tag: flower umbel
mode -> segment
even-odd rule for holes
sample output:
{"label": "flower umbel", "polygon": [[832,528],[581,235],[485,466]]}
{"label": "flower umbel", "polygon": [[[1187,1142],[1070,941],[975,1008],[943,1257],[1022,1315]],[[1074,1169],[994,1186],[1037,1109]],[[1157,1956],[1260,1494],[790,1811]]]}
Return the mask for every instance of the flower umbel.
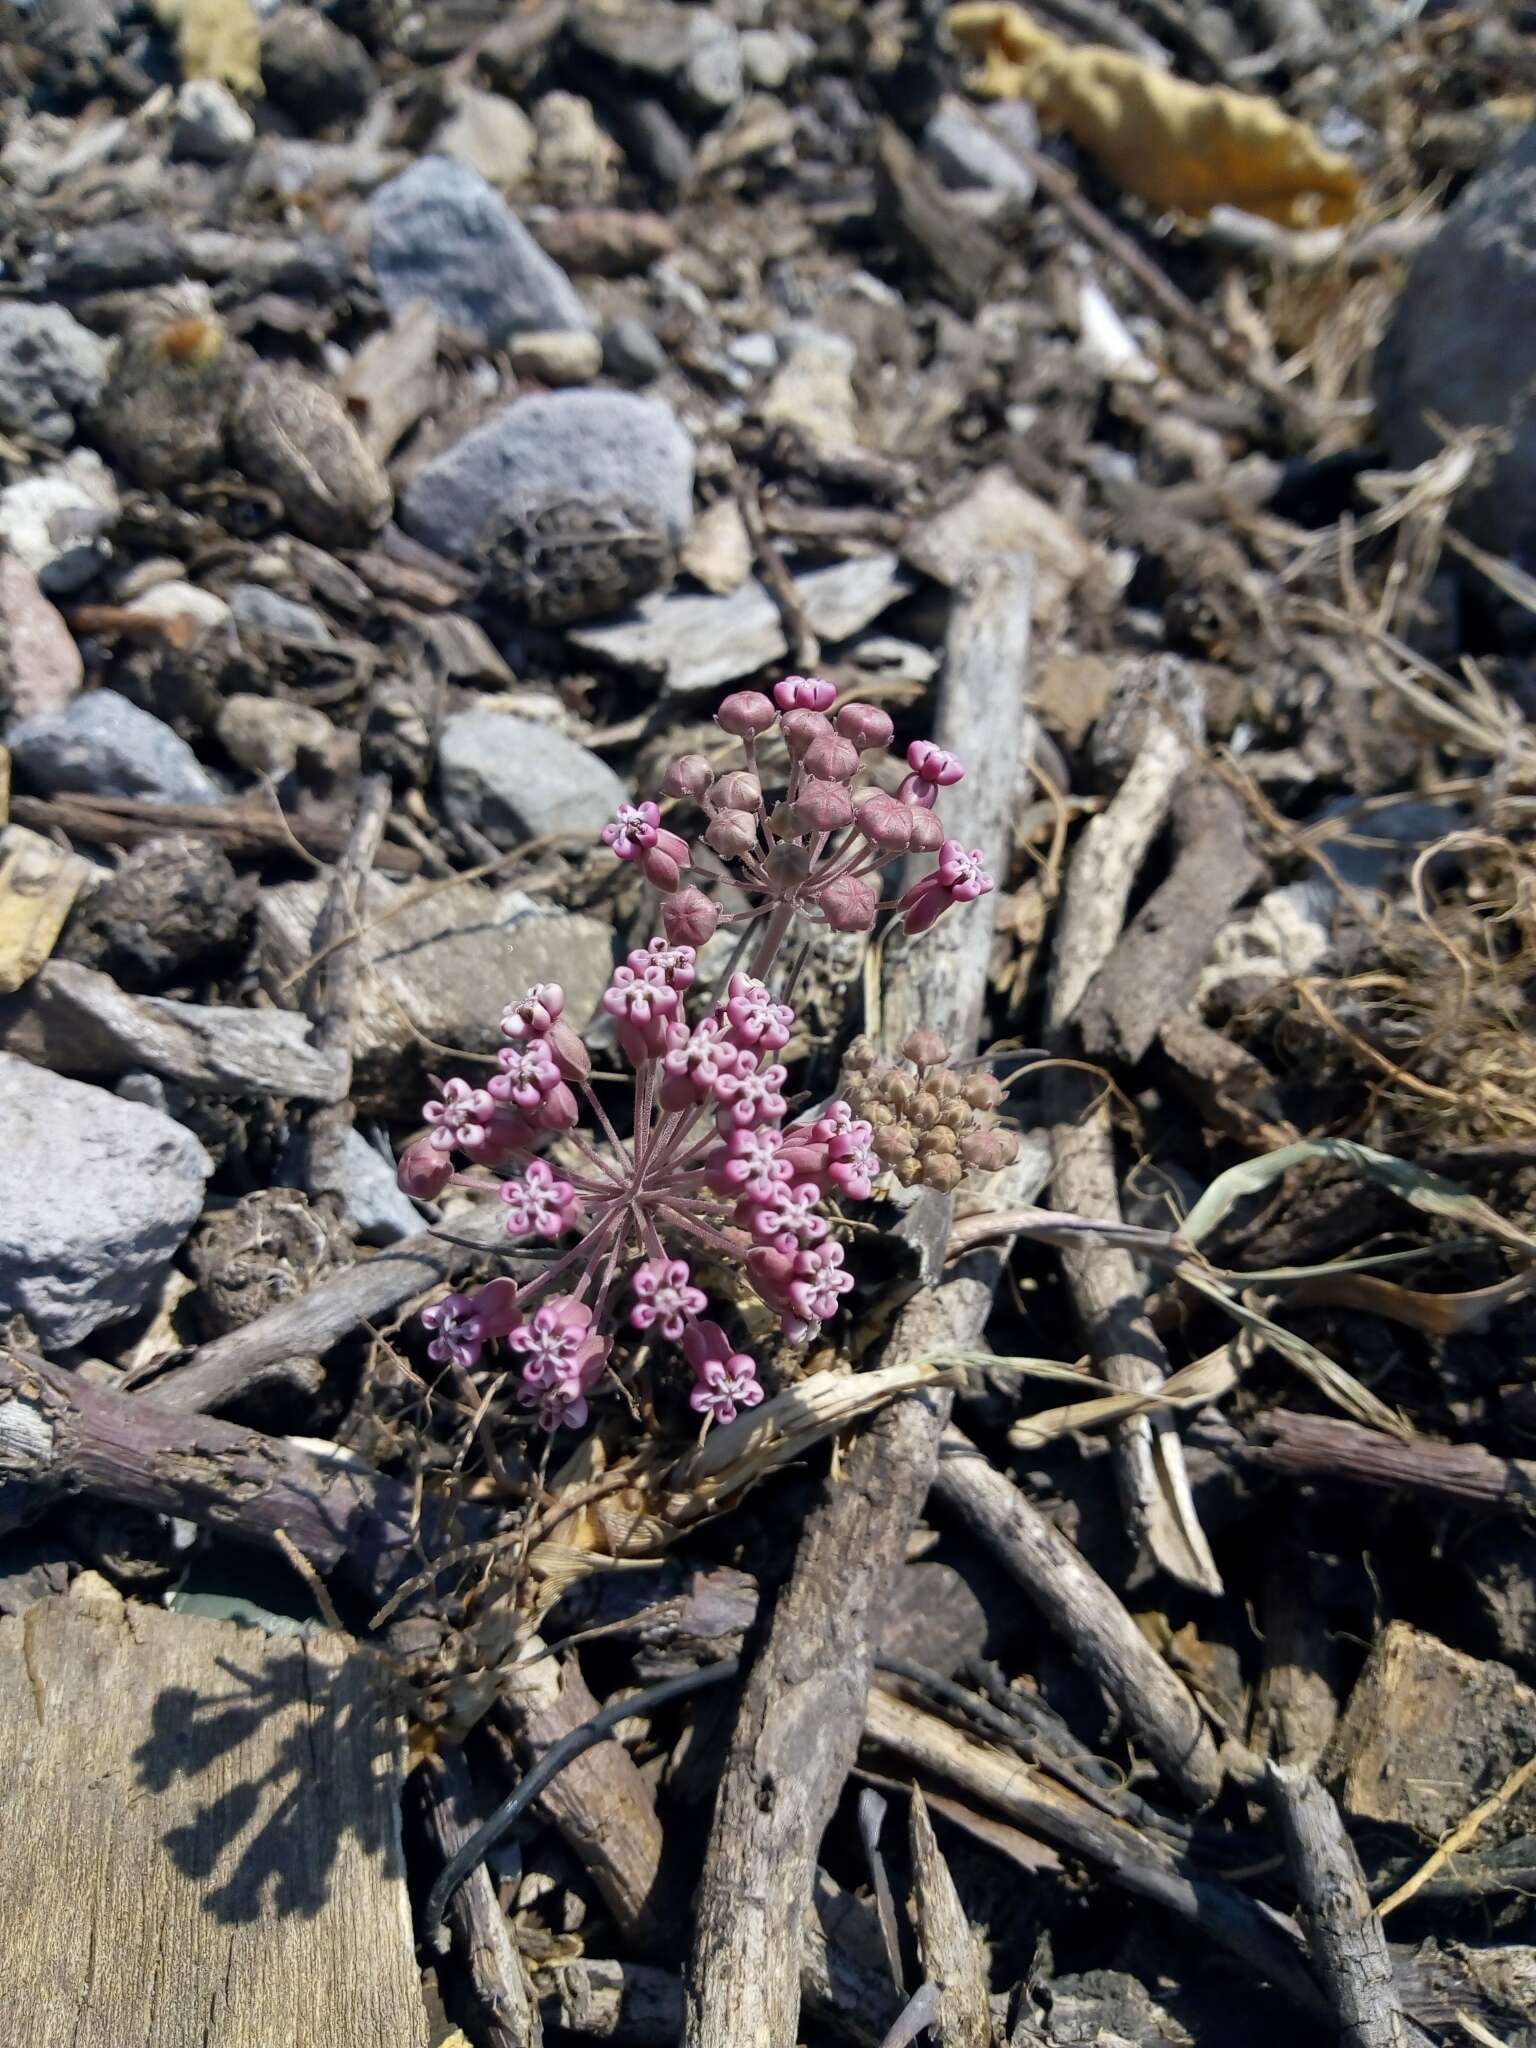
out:
{"label": "flower umbel", "polygon": [[[852,1284],[821,1207],[830,1189],[857,1200],[876,1171],[872,1128],[842,1104],[789,1125],[782,1052],[794,1030],[794,1010],[749,975],[735,974],[719,1004],[690,1023],[681,1000],[697,973],[693,948],[658,939],[630,954],[602,998],[635,1071],[632,1135],[621,1139],[570,1044],[560,987],[545,984],[508,1008],[502,1026],[510,1041],[473,1116],[462,1084],[448,1083],[427,1111],[432,1133],[402,1156],[401,1179],[419,1180],[423,1146],[434,1162],[445,1160],[444,1132],[475,1170],[453,1172],[455,1185],[500,1196],[510,1237],[549,1243],[575,1239],[530,1281],[495,1280],[473,1297],[455,1293],[424,1312],[433,1360],[466,1374],[477,1370],[487,1349],[504,1340],[520,1374],[520,1397],[544,1427],[580,1426],[607,1365],[619,1322],[682,1351],[695,1376],[691,1404],[709,1423],[727,1423],[763,1398],[753,1358],[731,1348],[676,1240],[744,1267],[792,1340],[809,1340]],[[558,1133],[565,1145],[560,1168],[532,1152]],[[504,1117],[496,1173],[486,1173],[488,1136]],[[579,1128],[583,1102],[594,1128]]]}
{"label": "flower umbel", "polygon": [[[896,906],[910,934],[925,930],[951,905],[974,900],[994,887],[978,853],[946,838],[935,808],[940,792],[963,779],[959,758],[929,741],[913,741],[906,753],[908,773],[894,796],[872,780],[868,756],[891,745],[891,718],[873,704],[849,703],[830,716],[836,687],[820,678],[792,676],[778,682],[771,697],[746,689],[724,699],[716,723],[741,742],[744,766],[720,774],[703,755],[678,755],[667,769],[665,792],[703,809],[702,849],[662,826],[656,803],[624,804],[601,836],[620,859],[634,862],[664,897],[663,918],[669,939],[698,947],[721,925],[763,923],[753,973],[763,975],[796,917],[838,932],[870,930],[877,919],[882,870],[911,854],[938,853],[938,867],[911,887]],[[764,792],[762,744],[776,730],[791,759],[788,783],[776,800]],[[721,910],[698,884],[710,879],[728,882],[749,901],[746,908]]]}

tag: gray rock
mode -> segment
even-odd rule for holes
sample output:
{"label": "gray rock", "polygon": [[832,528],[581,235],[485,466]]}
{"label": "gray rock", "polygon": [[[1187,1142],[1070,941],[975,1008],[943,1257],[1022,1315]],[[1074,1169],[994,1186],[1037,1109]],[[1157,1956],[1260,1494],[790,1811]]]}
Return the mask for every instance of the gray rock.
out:
{"label": "gray rock", "polygon": [[108,345],[61,307],[16,303],[0,306],[0,428],[62,447],[72,438],[76,417],[94,406],[105,384],[109,363]]}
{"label": "gray rock", "polygon": [[0,489],[0,540],[34,571],[43,590],[53,595],[72,593],[96,574],[108,558],[109,551],[101,536],[116,523],[119,507],[116,485],[104,462],[93,450],[76,449],[62,463]]}
{"label": "gray rock", "polygon": [[[947,186],[956,190],[983,190],[1003,201],[1010,198],[1024,203],[1033,198],[1036,185],[1034,175],[1012,150],[997,129],[990,114],[953,95],[946,95],[928,122],[923,139],[924,152]],[[1033,120],[1033,109],[1021,108]]]}
{"label": "gray rock", "polygon": [[457,714],[445,721],[439,745],[438,770],[448,817],[474,826],[499,846],[511,847],[530,837],[569,833],[595,836],[627,793],[617,774],[594,754],[546,724],[481,708]]}
{"label": "gray rock", "polygon": [[685,537],[692,517],[693,449],[689,437],[664,402],[627,393],[577,391],[524,398],[513,403],[421,471],[404,492],[400,508],[401,525],[426,544],[458,561],[476,558],[515,523],[537,519],[551,507],[581,500],[621,504],[678,546]]}
{"label": "gray rock", "polygon": [[375,191],[369,203],[372,265],[383,300],[393,312],[420,298],[427,298],[450,325],[483,345],[498,347],[516,332],[588,328],[592,321],[566,274],[536,243],[491,185],[470,166],[441,155],[425,157]]}
{"label": "gray rock", "polygon": [[45,1346],[77,1345],[102,1326],[135,1313],[151,1300],[178,1249],[199,1216],[211,1161],[193,1136],[161,1113],[0,1053],[0,1126],[5,1132],[7,1171],[0,1179],[0,1317],[24,1314]]}
{"label": "gray rock", "polygon": [[230,589],[229,607],[239,625],[317,646],[334,646],[334,637],[324,617],[311,606],[288,598],[259,584],[241,583]]}
{"label": "gray rock", "polygon": [[778,92],[786,83],[792,72],[804,65],[816,52],[812,39],[796,31],[753,28],[741,32],[739,40],[741,62],[746,82],[756,89],[766,92]]}
{"label": "gray rock", "polygon": [[422,1229],[426,1220],[413,1202],[399,1189],[394,1168],[359,1132],[352,1128],[346,1135],[342,1160],[346,1212],[362,1242],[377,1245],[393,1243]]}
{"label": "gray rock", "polygon": [[465,165],[495,186],[504,188],[522,183],[532,167],[537,138],[533,122],[513,101],[502,95],[465,85],[457,87],[452,102],[453,111],[434,137],[435,151]]}
{"label": "gray rock", "polygon": [[127,603],[125,609],[146,617],[171,618],[191,621],[203,634],[221,630],[229,625],[232,615],[230,605],[214,592],[180,579],[172,579],[155,585]]}
{"label": "gray rock", "polygon": [[206,78],[185,79],[177,91],[172,137],[172,156],[177,159],[214,164],[224,163],[242,154],[254,141],[256,125],[225,85],[215,80]]}
{"label": "gray rock", "polygon": [[662,345],[644,321],[634,316],[622,316],[605,329],[602,340],[602,367],[607,374],[624,383],[641,386],[652,382],[666,370],[668,359]]}
{"label": "gray rock", "polygon": [[[493,1053],[502,1042],[498,1023],[509,1000],[537,981],[559,980],[567,993],[567,1014],[578,1031],[590,1023],[612,970],[612,927],[599,918],[554,911],[520,891],[466,883],[445,892],[413,894],[414,887],[373,873],[365,886],[360,915],[363,980],[355,1031],[354,1099],[363,1114],[418,1118],[424,1069],[437,1069],[441,1057],[427,1048],[434,1042],[473,1054]],[[315,927],[328,893],[325,881],[299,881],[264,889],[257,902],[258,949],[263,982],[275,1003],[295,1004],[298,973],[313,952]]]}
{"label": "gray rock", "polygon": [[1445,445],[1426,417],[1433,412],[1454,427],[1485,426],[1507,430],[1508,448],[1491,450],[1487,475],[1457,497],[1453,523],[1503,555],[1536,550],[1536,126],[1531,126],[1505,156],[1469,184],[1432,240],[1416,257],[1375,361],[1374,386],[1380,430],[1395,468],[1414,467]]}
{"label": "gray rock", "polygon": [[338,736],[328,717],[316,707],[247,692],[234,692],[221,705],[216,724],[217,737],[231,758],[248,771],[280,780],[293,771],[303,755],[315,762],[326,762],[335,748]]}
{"label": "gray rock", "polygon": [[11,726],[6,739],[15,763],[32,783],[48,793],[73,792],[110,796],[143,797],[193,804],[221,803],[225,794],[186,744],[171,728],[112,690],[99,690],[77,698],[63,710],[22,720]]}

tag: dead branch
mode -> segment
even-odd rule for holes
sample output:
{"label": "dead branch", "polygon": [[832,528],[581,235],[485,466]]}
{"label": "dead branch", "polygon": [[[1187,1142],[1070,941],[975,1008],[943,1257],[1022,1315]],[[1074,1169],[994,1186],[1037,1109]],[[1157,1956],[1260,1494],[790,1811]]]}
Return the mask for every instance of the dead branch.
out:
{"label": "dead branch", "polygon": [[1257,1465],[1300,1478],[1340,1480],[1423,1495],[1459,1506],[1536,1517],[1536,1461],[1502,1458],[1475,1444],[1451,1445],[1420,1438],[1404,1442],[1348,1421],[1287,1411],[1267,1411],[1256,1424],[1261,1439],[1242,1454]]}

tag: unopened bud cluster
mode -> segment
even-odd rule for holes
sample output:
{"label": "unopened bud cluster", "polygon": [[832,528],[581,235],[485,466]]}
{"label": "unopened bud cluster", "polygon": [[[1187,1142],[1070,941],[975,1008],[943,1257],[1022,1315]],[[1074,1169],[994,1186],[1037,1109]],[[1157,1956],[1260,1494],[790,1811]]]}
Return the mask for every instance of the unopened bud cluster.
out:
{"label": "unopened bud cluster", "polygon": [[997,1115],[1005,1091],[985,1070],[959,1074],[948,1065],[949,1051],[939,1033],[919,1029],[904,1041],[901,1061],[882,1060],[870,1040],[859,1038],[849,1049],[844,1062],[844,1093],[853,1114],[871,1127],[874,1154],[904,1187],[922,1185],[950,1193],[970,1170],[995,1171],[1013,1162],[1018,1152],[1018,1135],[1000,1124]]}

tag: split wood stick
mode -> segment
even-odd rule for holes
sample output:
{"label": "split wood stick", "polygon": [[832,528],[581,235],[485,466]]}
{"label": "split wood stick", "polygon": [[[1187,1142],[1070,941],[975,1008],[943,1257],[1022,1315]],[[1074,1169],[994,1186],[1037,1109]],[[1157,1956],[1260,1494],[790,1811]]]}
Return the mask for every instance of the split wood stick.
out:
{"label": "split wood stick", "polygon": [[[489,1871],[482,1863],[460,1886],[449,1907],[450,1918],[480,2014],[485,2048],[542,2048],[542,2027],[539,2006],[534,2002],[525,1964],[514,1942]],[[444,1750],[424,1760],[410,1783],[434,1857],[445,1862],[470,1837],[479,1821],[470,1774],[461,1750]]]}
{"label": "split wood stick", "polygon": [[1408,2037],[1383,1927],[1372,1907],[1360,1863],[1333,1798],[1306,1767],[1270,1764],[1267,1783],[1303,1909],[1303,1922],[1316,1966],[1337,2011],[1343,2048],[1403,2048]]}
{"label": "split wood stick", "polygon": [[[1203,731],[1203,706],[1181,663],[1156,663],[1145,685],[1145,736],[1114,799],[1085,829],[1071,859],[1055,947],[1046,1036],[1053,1053],[1075,1051],[1074,1021],[1092,982],[1115,951],[1134,880],[1165,819]],[[1178,1431],[1167,1411],[1131,1416],[1115,1430],[1115,1474],[1131,1534],[1162,1569],[1201,1592],[1221,1593],[1220,1576],[1196,1516]],[[1120,1390],[1154,1392],[1167,1376],[1167,1356],[1146,1315],[1141,1285],[1128,1251],[1090,1245],[1062,1252],[1062,1266],[1096,1372]],[[1058,1209],[1113,1222],[1122,1220],[1112,1123],[1090,1077],[1058,1068],[1045,1076],[1044,1097],[1055,1162],[1052,1195]]]}
{"label": "split wood stick", "polygon": [[1192,1694],[1146,1638],[1112,1590],[1051,1521],[953,1425],[945,1432],[934,1482],[935,1497],[983,1541],[1121,1711],[1136,1738],[1166,1778],[1196,1804],[1208,1804],[1220,1787],[1221,1769],[1211,1735]]}
{"label": "split wood stick", "polygon": [[1192,1874],[1152,1838],[1092,1808],[1011,1753],[1001,1751],[910,1702],[876,1689],[868,1698],[865,1727],[866,1739],[917,1769],[937,1774],[1022,1828],[1097,1866],[1117,1886],[1165,1909],[1234,1955],[1311,2013],[1331,2013],[1309,1971],[1299,1934],[1288,1922],[1222,1879]]}
{"label": "split wood stick", "polygon": [[357,1001],[363,973],[358,921],[361,894],[378,853],[389,814],[392,794],[388,776],[376,773],[364,779],[348,845],[336,868],[312,941],[316,962],[302,989],[302,1005],[312,1024],[311,1043],[335,1063],[340,1080],[338,1098],[311,1113],[303,1134],[303,1179],[310,1196],[329,1199],[344,1218],[347,1214],[346,1142],[354,1124],[351,1094]]}
{"label": "split wood stick", "polygon": [[[212,840],[233,856],[293,855],[295,845],[317,859],[338,859],[346,846],[349,829],[339,820],[289,817],[274,804],[241,798],[222,805],[193,805],[134,798],[101,798],[63,792],[47,799],[16,797],[12,804],[13,817],[41,832],[61,828],[69,838],[96,845],[128,846],[171,833],[186,833]],[[406,848],[385,845],[378,850],[378,867],[412,875],[421,867],[420,855]]]}
{"label": "split wood stick", "polygon": [[937,2016],[934,2036],[946,2048],[992,2048],[993,2036],[985,1960],[937,1840],[921,1790],[914,1788],[909,1809],[909,1831],[918,1947],[926,1980],[935,1987]]}
{"label": "split wood stick", "polygon": [[[684,2048],[792,2048],[798,2037],[802,1924],[813,1886],[818,1846],[854,1758],[889,1586],[926,1496],[950,1403],[948,1392],[928,1391],[890,1403],[855,1440],[831,1489],[811,1519],[747,1680],[715,1810],[697,1901],[696,1932],[685,1983]],[[952,830],[981,851],[992,872],[1004,871],[1022,766],[1032,573],[1028,557],[992,556],[979,565],[956,596],[935,739],[966,757],[969,773],[945,811]],[[920,947],[888,950],[884,1035],[907,1031],[909,1015],[941,1031],[956,1050],[969,1050],[979,1031],[992,940],[986,911],[943,919]],[[898,1317],[886,1355],[893,1360],[975,1341],[984,1323],[997,1270],[996,1257],[982,1253],[971,1270],[919,1293]],[[937,1265],[948,1237],[948,1203],[925,1198],[916,1209],[938,1215],[918,1228]]]}

